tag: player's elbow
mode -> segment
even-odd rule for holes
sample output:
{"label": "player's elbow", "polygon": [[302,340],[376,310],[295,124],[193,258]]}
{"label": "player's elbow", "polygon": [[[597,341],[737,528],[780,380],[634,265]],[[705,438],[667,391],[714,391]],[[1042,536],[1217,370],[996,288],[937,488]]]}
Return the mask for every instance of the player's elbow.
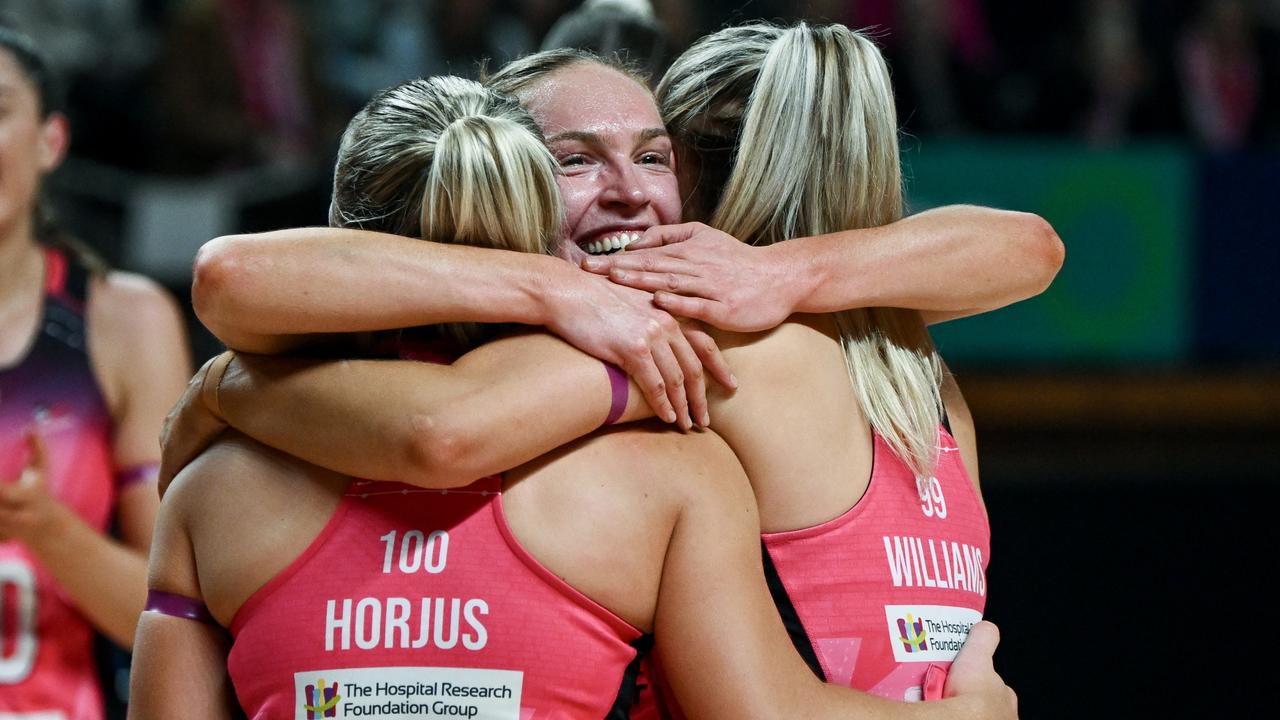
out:
{"label": "player's elbow", "polygon": [[467,423],[446,413],[420,412],[410,416],[408,427],[408,437],[403,444],[405,459],[404,464],[408,473],[404,481],[416,485],[433,488],[452,488],[465,486],[477,478],[473,469],[478,438]]}
{"label": "player's elbow", "polygon": [[1026,224],[1026,229],[1022,236],[1026,239],[1023,248],[1030,272],[1032,294],[1036,295],[1048,288],[1062,266],[1065,258],[1065,248],[1061,239],[1051,224],[1041,216],[1031,213],[1021,213],[1020,221]]}
{"label": "player's elbow", "polygon": [[197,252],[193,268],[192,303],[197,317],[217,335],[229,327],[229,320],[236,315],[234,298],[239,282],[243,281],[246,268],[250,267],[247,256],[248,248],[242,237],[233,235],[216,238],[204,244]]}

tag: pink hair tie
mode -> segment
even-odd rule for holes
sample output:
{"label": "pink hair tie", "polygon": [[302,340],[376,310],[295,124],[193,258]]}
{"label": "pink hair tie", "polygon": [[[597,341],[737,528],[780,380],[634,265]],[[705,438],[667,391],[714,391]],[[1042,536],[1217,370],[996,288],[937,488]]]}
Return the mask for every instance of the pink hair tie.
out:
{"label": "pink hair tie", "polygon": [[629,382],[627,376],[615,365],[605,361],[604,365],[610,381],[612,401],[609,413],[602,425],[607,426],[618,422],[626,408],[629,397]]}
{"label": "pink hair tie", "polygon": [[174,617],[193,620],[213,625],[218,624],[202,601],[182,595],[152,589],[148,593],[145,611],[157,613]]}

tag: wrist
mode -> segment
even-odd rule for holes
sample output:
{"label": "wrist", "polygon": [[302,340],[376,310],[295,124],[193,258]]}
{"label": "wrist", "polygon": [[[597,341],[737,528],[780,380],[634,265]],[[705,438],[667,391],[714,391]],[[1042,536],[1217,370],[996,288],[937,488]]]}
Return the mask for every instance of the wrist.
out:
{"label": "wrist", "polygon": [[572,312],[575,305],[574,298],[578,293],[583,281],[589,274],[574,267],[568,262],[550,256],[532,256],[537,261],[532,265],[526,290],[532,310],[529,324],[552,328],[558,325]]}
{"label": "wrist", "polygon": [[617,423],[627,423],[656,417],[656,413],[650,406],[646,400],[641,389],[632,379],[628,378],[629,395],[626,407]]}
{"label": "wrist", "polygon": [[764,247],[762,251],[766,253],[766,267],[776,268],[779,275],[777,284],[780,291],[775,296],[782,305],[786,315],[798,312],[809,312],[813,311],[809,306],[816,291],[825,281],[827,269],[826,264],[815,260],[815,254],[805,240],[791,240]]}
{"label": "wrist", "polygon": [[68,541],[75,529],[77,518],[73,512],[52,498],[48,498],[45,506],[38,516],[29,527],[29,536],[21,539],[40,560],[47,562],[51,554],[68,545]]}
{"label": "wrist", "polygon": [[577,268],[571,264],[560,259],[547,257],[539,260],[544,260],[533,274],[536,279],[535,285],[531,292],[536,310],[535,318],[531,323],[554,329],[563,326],[581,310],[582,297],[586,291],[586,283],[601,279]]}

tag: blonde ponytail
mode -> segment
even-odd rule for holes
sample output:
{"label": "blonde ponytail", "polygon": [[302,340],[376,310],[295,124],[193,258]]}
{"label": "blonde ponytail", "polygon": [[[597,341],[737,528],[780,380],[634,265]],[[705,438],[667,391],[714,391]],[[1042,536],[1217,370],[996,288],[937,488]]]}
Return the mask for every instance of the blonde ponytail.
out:
{"label": "blonde ponytail", "polygon": [[[344,133],[337,159],[329,224],[522,252],[550,253],[564,214],[555,180],[556,165],[534,122],[515,100],[470,80],[454,77],[435,77],[408,81],[379,93],[355,116]],[[485,338],[481,325],[452,323],[443,330],[465,349]]]}
{"label": "blonde ponytail", "polygon": [[[703,202],[713,209],[711,225],[753,244],[770,244],[790,238],[888,224],[902,217],[901,169],[898,154],[896,116],[888,70],[877,48],[868,38],[841,25],[812,26],[802,23],[786,29],[762,23],[730,28],[705,38],[675,61],[657,89],[659,104],[670,131],[682,146],[703,153]],[[872,308],[837,313],[835,317],[851,381],[868,422],[917,475],[928,476],[936,462],[937,427],[941,419],[941,364],[918,312],[892,308]],[[728,146],[734,149],[731,166],[726,157],[709,163],[706,149]]]}

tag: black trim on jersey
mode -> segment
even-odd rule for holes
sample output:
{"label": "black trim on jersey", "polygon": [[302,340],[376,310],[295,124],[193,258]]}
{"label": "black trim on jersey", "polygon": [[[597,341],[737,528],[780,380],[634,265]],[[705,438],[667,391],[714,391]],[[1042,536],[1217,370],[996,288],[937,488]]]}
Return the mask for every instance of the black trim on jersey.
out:
{"label": "black trim on jersey", "polygon": [[82,305],[86,302],[88,282],[91,275],[90,271],[74,253],[64,250],[62,252],[66,260],[66,273],[64,287],[64,291],[66,295]]}
{"label": "black trim on jersey", "polygon": [[817,658],[812,643],[782,582],[766,546],[762,540],[762,556],[766,580],[769,590],[789,636],[796,649],[809,667],[821,681],[826,682],[825,675]]}
{"label": "black trim on jersey", "polygon": [[[77,352],[87,353],[86,326],[84,312],[90,273],[77,259],[75,255],[65,250],[56,250],[62,255],[64,262],[64,274],[61,292],[55,293],[46,293],[40,330],[42,335]],[[42,342],[38,336],[36,343]]]}
{"label": "black trim on jersey", "polygon": [[636,655],[624,672],[616,699],[608,713],[604,716],[604,720],[628,720],[632,708],[638,700],[640,687],[637,681],[641,663],[647,656],[654,646],[654,635],[646,633],[629,644],[636,650]]}

